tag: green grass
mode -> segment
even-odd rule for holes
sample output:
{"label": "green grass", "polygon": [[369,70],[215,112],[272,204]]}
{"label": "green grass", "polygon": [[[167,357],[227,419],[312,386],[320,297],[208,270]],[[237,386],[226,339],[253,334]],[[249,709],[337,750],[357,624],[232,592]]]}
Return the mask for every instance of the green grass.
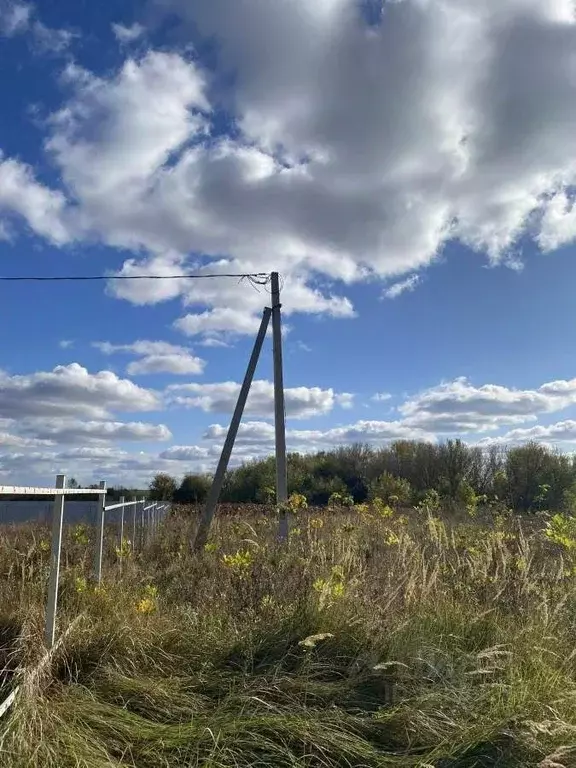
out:
{"label": "green grass", "polygon": [[429,515],[381,517],[375,511],[299,512],[288,547],[277,545],[273,517],[252,510],[218,520],[206,551],[199,556],[190,551],[195,522],[183,516],[172,517],[142,555],[128,554],[120,564],[110,537],[103,588],[95,590],[88,580],[92,551],[83,531],[68,529],[64,548],[59,633],[81,616],[40,674],[29,673],[42,657],[43,602],[48,574],[47,532],[31,526],[0,531],[0,675],[0,700],[17,683],[22,684],[15,709],[0,722],[0,764],[9,768],[162,768],[250,766],[388,766],[460,768],[576,766],[576,550],[570,539],[560,542],[544,534],[542,521],[523,526],[515,519],[445,521]]}

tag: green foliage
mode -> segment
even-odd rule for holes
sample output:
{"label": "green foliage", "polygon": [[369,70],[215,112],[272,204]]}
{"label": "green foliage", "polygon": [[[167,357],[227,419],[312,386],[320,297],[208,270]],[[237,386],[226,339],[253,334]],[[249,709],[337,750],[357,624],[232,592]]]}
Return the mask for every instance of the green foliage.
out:
{"label": "green foliage", "polygon": [[[379,498],[389,506],[400,507],[421,504],[429,491],[435,491],[442,503],[475,515],[490,502],[522,512],[576,508],[576,463],[567,456],[535,443],[507,449],[492,447],[484,450],[455,439],[439,445],[413,441],[396,441],[386,447],[375,449],[360,445],[307,455],[292,454],[288,456],[289,493],[304,494],[311,506],[335,506],[336,499],[350,497],[355,504],[363,504],[370,499]],[[229,472],[222,495],[222,501],[272,503],[274,499],[275,475],[274,456],[264,460],[251,462]]]}
{"label": "green foliage", "polygon": [[328,507],[332,509],[345,508],[350,508],[354,506],[354,500],[352,495],[344,493],[333,492],[330,496],[328,500]]}
{"label": "green foliage", "polygon": [[441,505],[441,501],[439,493],[434,489],[430,489],[423,494],[421,499],[415,508],[419,512],[430,514],[434,514],[438,512]]}
{"label": "green foliage", "polygon": [[[536,443],[505,449],[494,447],[483,450],[454,439],[442,444],[436,445],[413,441],[397,441],[378,449],[358,445],[310,455],[289,454],[288,459],[289,494],[304,495],[311,506],[343,507],[353,503],[357,505],[377,498],[393,508],[430,505],[431,498],[426,495],[434,491],[443,504],[473,515],[490,503],[521,512],[576,511],[576,460]],[[262,460],[249,462],[227,473],[221,496],[221,502],[275,504],[276,461],[272,456]],[[212,481],[207,476],[187,475],[177,489],[175,479],[159,473],[150,485],[150,498],[157,500],[171,499],[183,503],[203,503]],[[124,494],[128,499],[133,493],[126,490]]]}
{"label": "green foliage", "polygon": [[370,483],[370,499],[378,498],[390,505],[405,506],[410,503],[412,496],[412,489],[409,482],[405,478],[397,477],[386,471],[379,476],[376,480]]}
{"label": "green foliage", "polygon": [[173,494],[173,498],[176,503],[185,504],[201,504],[206,501],[211,485],[212,480],[209,476],[202,475],[187,474],[183,479],[179,487]]}
{"label": "green foliage", "polygon": [[172,500],[177,489],[177,484],[175,479],[166,473],[158,473],[153,479],[149,487],[149,498],[154,501],[170,501]]}
{"label": "green foliage", "polygon": [[548,539],[560,545],[568,550],[576,550],[576,518],[558,513],[553,516],[546,525],[545,534]]}

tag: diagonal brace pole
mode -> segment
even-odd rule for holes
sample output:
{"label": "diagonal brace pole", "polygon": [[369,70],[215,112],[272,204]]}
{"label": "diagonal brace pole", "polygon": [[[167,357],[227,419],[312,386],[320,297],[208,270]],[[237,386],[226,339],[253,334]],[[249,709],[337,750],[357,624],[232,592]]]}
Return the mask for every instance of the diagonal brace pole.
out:
{"label": "diagonal brace pole", "polygon": [[221,491],[231,454],[252,382],[267,330],[272,312],[271,308],[265,308],[260,326],[231,421],[211,487],[200,521],[193,545],[193,549],[197,551],[204,547],[207,541],[211,524]]}

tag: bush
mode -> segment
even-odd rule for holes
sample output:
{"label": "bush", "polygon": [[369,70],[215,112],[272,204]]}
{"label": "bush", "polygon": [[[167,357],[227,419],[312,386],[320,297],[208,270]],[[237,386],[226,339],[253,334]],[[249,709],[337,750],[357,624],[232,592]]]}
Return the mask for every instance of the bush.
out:
{"label": "bush", "polygon": [[174,494],[174,501],[183,504],[203,504],[206,500],[211,486],[212,480],[209,476],[201,475],[187,474],[183,479],[180,486]]}
{"label": "bush", "polygon": [[390,472],[385,472],[370,484],[370,499],[379,498],[387,504],[400,506],[410,504],[412,497],[412,489],[408,480],[400,477],[395,477]]}

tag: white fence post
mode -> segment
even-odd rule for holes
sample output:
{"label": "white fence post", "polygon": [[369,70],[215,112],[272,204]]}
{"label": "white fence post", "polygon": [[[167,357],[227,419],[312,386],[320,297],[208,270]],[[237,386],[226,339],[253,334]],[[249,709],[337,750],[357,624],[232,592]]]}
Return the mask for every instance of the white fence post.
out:
{"label": "white fence post", "polygon": [[140,550],[143,551],[145,544],[145,513],[144,509],[145,505],[145,501],[143,498],[140,503],[141,505],[141,512],[140,541]]}
{"label": "white fence post", "polygon": [[125,496],[120,496],[120,502],[122,505],[120,509],[120,529],[119,533],[120,537],[120,551],[122,552],[123,543],[124,535],[124,512]]}
{"label": "white fence post", "polygon": [[[102,493],[99,497],[96,530],[96,545],[94,567],[94,578],[98,585],[101,583],[104,534],[105,510],[106,494]],[[100,489],[106,489],[106,481],[101,481],[99,485]]]}
{"label": "white fence post", "polygon": [[[45,637],[45,643],[48,648],[52,647],[55,641],[55,630],[58,596],[63,519],[64,511],[65,495],[55,495],[53,506],[52,527],[51,556],[48,595],[46,610]],[[57,475],[55,487],[62,490],[65,486],[65,475]]]}
{"label": "white fence post", "polygon": [[135,503],[132,506],[132,553],[134,553],[136,548],[137,523],[137,499],[134,495],[131,500]]}

